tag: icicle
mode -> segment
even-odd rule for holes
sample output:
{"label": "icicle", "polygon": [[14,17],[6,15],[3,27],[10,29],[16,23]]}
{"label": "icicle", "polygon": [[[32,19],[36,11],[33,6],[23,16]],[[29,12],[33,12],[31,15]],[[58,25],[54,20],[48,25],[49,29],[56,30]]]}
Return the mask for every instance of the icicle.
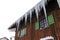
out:
{"label": "icicle", "polygon": [[37,19],[38,22],[38,8],[36,6],[35,8],[36,12],[35,10]]}
{"label": "icicle", "polygon": [[47,4],[47,0],[44,0],[44,4]]}
{"label": "icicle", "polygon": [[27,14],[25,14],[25,26],[27,22]]}
{"label": "icicle", "polygon": [[18,32],[20,20],[18,20],[16,24],[17,24],[17,30]]}
{"label": "icicle", "polygon": [[43,0],[42,6],[44,10],[45,17],[47,20],[47,15],[45,7],[45,2]]}
{"label": "icicle", "polygon": [[[42,5],[44,12],[46,20],[46,23],[47,21],[47,13],[45,7],[45,0],[44,2],[43,0]],[[48,24],[49,23],[47,23],[47,24]]]}
{"label": "icicle", "polygon": [[39,13],[40,11],[40,5],[38,3],[37,7]]}
{"label": "icicle", "polygon": [[32,12],[30,9],[30,24],[31,24]]}

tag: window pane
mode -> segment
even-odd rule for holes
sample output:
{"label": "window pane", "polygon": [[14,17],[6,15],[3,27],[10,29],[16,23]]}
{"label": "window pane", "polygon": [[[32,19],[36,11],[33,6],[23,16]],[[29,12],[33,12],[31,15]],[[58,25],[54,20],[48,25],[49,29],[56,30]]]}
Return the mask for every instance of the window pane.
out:
{"label": "window pane", "polygon": [[36,22],[35,25],[35,29],[38,30],[39,28],[39,22]]}
{"label": "window pane", "polygon": [[53,24],[54,22],[54,20],[53,15],[49,15],[48,18],[49,25]]}
{"label": "window pane", "polygon": [[41,20],[40,23],[40,29],[44,28],[45,24],[44,26],[44,20]]}
{"label": "window pane", "polygon": [[26,35],[26,33],[27,29],[25,27],[24,29],[24,35]]}
{"label": "window pane", "polygon": [[48,27],[48,21],[45,20],[47,19],[44,19],[40,21],[40,29],[44,29],[44,28]]}
{"label": "window pane", "polygon": [[20,37],[20,31],[18,31],[18,37]]}
{"label": "window pane", "polygon": [[24,37],[22,36],[26,35],[26,30],[27,32],[26,28],[25,28],[21,30],[21,34],[20,37]]}
{"label": "window pane", "polygon": [[22,28],[21,32],[21,36],[20,36],[21,38],[24,34],[24,30]]}
{"label": "window pane", "polygon": [[45,18],[44,21],[45,28],[46,27],[48,27],[48,20],[47,22]]}

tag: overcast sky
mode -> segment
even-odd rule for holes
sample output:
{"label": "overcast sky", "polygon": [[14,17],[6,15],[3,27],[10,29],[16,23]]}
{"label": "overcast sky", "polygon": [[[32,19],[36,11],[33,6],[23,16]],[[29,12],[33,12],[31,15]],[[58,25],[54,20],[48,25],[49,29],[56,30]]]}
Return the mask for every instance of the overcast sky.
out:
{"label": "overcast sky", "polygon": [[0,38],[3,37],[8,37],[8,38],[12,36],[14,36],[15,33],[14,32],[10,32],[8,29],[10,25],[11,27],[11,23],[12,24],[19,18],[23,15],[25,14],[23,13],[25,13],[39,2],[41,0],[0,0]]}

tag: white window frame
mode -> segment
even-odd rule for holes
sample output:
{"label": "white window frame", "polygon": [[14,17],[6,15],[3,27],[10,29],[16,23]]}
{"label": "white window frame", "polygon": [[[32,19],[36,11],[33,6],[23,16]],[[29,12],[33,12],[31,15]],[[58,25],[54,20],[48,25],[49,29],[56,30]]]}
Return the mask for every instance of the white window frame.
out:
{"label": "white window frame", "polygon": [[54,37],[50,36],[48,36],[44,38],[39,39],[42,40],[46,40],[50,39],[54,40]]}

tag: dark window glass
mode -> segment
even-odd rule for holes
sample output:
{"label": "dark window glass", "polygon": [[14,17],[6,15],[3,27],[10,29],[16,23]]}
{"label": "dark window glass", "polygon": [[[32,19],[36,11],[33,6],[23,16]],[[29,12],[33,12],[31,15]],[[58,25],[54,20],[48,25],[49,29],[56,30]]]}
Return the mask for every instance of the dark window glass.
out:
{"label": "dark window glass", "polygon": [[40,29],[44,29],[44,28],[48,27],[48,20],[46,23],[46,19],[42,19],[40,22]]}

